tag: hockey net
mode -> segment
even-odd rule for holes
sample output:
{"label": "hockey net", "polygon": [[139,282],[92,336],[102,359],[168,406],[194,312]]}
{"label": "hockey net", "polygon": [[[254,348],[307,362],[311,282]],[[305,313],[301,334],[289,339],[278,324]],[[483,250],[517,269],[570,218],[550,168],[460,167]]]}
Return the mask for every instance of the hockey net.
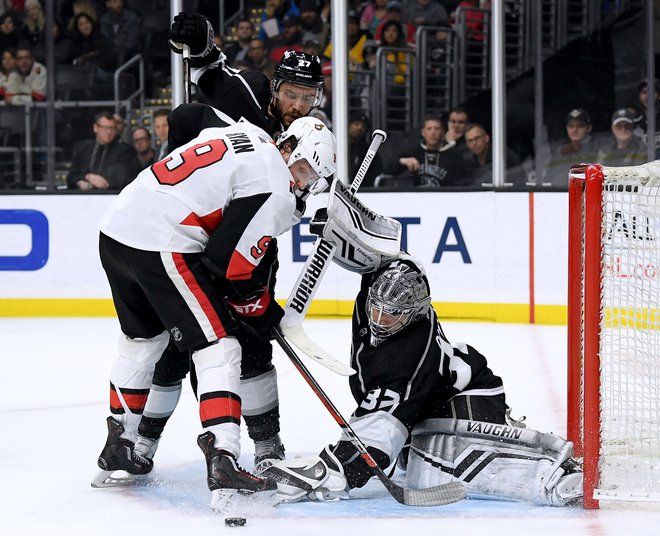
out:
{"label": "hockey net", "polygon": [[660,161],[632,167],[610,168],[597,165],[572,167],[569,182],[568,364],[568,437],[574,444],[575,455],[584,458],[584,507],[597,509],[603,501],[630,501],[645,503],[660,501]]}

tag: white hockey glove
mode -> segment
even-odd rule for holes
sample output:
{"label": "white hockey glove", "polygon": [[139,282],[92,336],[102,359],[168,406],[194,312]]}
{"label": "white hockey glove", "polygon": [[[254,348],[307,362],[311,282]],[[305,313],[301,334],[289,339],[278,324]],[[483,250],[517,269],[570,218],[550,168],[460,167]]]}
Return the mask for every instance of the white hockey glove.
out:
{"label": "white hockey glove", "polygon": [[385,260],[398,257],[401,251],[401,224],[397,220],[375,213],[363,204],[339,181],[334,181],[331,188],[327,210],[319,209],[310,224],[311,231],[337,246],[333,259],[337,264],[350,271],[362,274],[375,271]]}
{"label": "white hockey glove", "polygon": [[278,487],[277,494],[283,502],[292,502],[307,499],[315,501],[332,501],[348,498],[348,486],[344,473],[342,465],[327,446],[319,455],[291,460],[283,460],[269,467],[261,476],[270,478],[276,481]]}

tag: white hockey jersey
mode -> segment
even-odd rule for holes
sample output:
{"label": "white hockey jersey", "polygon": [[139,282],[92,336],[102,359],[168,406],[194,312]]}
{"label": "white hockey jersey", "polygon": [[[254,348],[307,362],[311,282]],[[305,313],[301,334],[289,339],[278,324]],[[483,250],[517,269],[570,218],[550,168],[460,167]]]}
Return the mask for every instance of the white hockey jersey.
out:
{"label": "white hockey jersey", "polygon": [[250,123],[240,122],[221,128],[207,128],[190,142],[173,151],[164,159],[143,170],[118,196],[100,224],[101,232],[123,244],[140,250],[190,253],[203,251],[210,237],[221,225],[224,212],[232,202],[246,198],[259,198],[252,215],[247,215],[241,229],[219,229],[219,232],[234,234],[235,249],[234,258],[238,257],[249,273],[250,268],[245,261],[254,266],[271,238],[286,232],[294,223],[295,197],[293,193],[293,178],[279,152],[266,132]]}

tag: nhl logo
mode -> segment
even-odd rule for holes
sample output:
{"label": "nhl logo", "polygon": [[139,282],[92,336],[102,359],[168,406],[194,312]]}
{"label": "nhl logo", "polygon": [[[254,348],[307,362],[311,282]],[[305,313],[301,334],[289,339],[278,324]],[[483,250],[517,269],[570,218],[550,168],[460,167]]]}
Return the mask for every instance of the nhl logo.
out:
{"label": "nhl logo", "polygon": [[175,342],[178,342],[182,340],[182,334],[179,328],[175,326],[176,327],[171,328],[170,331],[173,338]]}

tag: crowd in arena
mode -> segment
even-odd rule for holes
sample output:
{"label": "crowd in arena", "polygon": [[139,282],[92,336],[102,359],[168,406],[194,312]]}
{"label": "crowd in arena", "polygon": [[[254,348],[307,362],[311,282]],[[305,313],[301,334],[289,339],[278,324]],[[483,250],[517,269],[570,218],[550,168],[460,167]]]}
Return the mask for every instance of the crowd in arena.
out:
{"label": "crowd in arena", "polygon": [[[112,88],[116,69],[138,53],[146,59],[146,95],[155,98],[170,84],[170,62],[167,35],[169,20],[169,2],[116,0],[60,0],[55,2],[53,31],[56,78],[56,99],[111,101],[118,98]],[[351,166],[359,165],[373,127],[380,127],[364,103],[370,101],[374,75],[386,77],[388,114],[394,118],[412,103],[404,99],[404,85],[412,73],[405,53],[415,50],[418,27],[453,28],[458,9],[466,13],[467,40],[478,44],[486,39],[484,18],[492,3],[487,0],[354,0],[349,3],[347,34],[349,42],[349,134]],[[492,150],[490,126],[486,122],[491,112],[462,105],[427,111],[420,123],[394,133],[388,149],[375,164],[364,186],[404,188],[479,187],[492,185]],[[215,28],[215,44],[225,52],[228,65],[236,69],[261,71],[272,79],[273,70],[287,49],[320,56],[325,82],[324,96],[313,114],[332,129],[332,40],[330,20],[330,0],[260,0],[244,4],[247,11],[234,18],[233,26],[224,33]],[[649,90],[645,80],[638,85],[639,100],[624,108],[606,110],[568,109],[560,111],[565,117],[566,137],[555,141],[541,177],[535,177],[529,155],[516,153],[515,147],[506,149],[507,183],[520,188],[533,185],[566,187],[570,164],[595,159],[609,165],[634,165],[647,161],[645,113]],[[1,0],[0,5],[0,106],[22,106],[46,101],[48,76],[44,5],[42,0]],[[138,168],[161,153],[166,144],[157,140],[152,112],[171,104],[167,99],[148,109],[148,120],[136,121],[124,114],[125,132],[116,131],[113,141],[127,145]],[[58,140],[58,159],[75,166],[76,143],[87,143],[98,126],[99,112],[113,113],[111,106],[77,112],[76,125],[87,123],[92,127],[68,139]],[[67,68],[89,68],[89,86],[68,87],[57,74]],[[33,145],[45,145],[42,114],[32,112]],[[0,138],[4,145],[25,145],[20,135],[11,140],[12,133],[0,119]],[[21,186],[3,177],[9,162],[0,154],[0,189]],[[611,119],[611,130],[596,132],[592,120],[597,113]],[[385,48],[385,71],[375,71],[378,49]],[[137,73],[128,69],[128,91],[135,88]],[[199,11],[212,8],[213,2],[192,2]],[[77,187],[69,170],[68,188]],[[193,97],[204,103],[204,95],[198,91]],[[660,92],[654,83],[656,103]],[[58,121],[67,113],[58,112]]]}

